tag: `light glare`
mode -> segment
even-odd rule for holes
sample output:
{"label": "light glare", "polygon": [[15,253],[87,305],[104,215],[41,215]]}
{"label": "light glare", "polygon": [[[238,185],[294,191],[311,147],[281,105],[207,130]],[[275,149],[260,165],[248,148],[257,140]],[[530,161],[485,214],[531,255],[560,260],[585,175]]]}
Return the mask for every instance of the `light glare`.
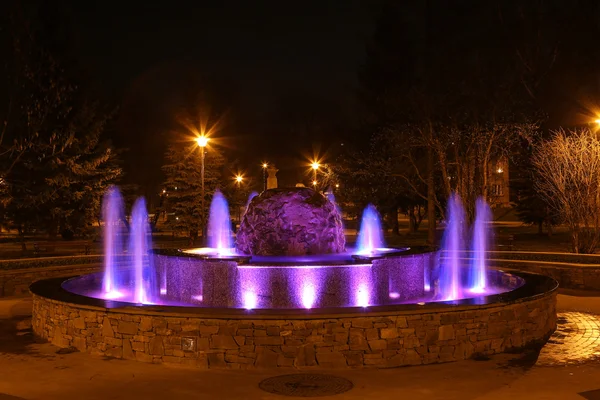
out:
{"label": "light glare", "polygon": [[205,136],[200,136],[196,138],[196,142],[197,142],[199,146],[203,148],[207,146],[209,140],[210,139]]}

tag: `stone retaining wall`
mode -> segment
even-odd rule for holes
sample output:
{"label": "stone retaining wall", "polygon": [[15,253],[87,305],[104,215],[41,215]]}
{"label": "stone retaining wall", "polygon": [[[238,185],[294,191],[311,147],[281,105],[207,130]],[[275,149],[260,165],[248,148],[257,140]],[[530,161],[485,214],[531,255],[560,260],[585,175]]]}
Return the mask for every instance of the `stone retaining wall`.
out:
{"label": "stone retaining wall", "polygon": [[48,278],[73,276],[91,273],[99,271],[102,265],[98,264],[79,264],[77,265],[68,265],[47,267],[35,268],[29,268],[10,270],[0,270],[0,297],[5,297],[25,294],[29,293],[29,286],[36,281]]}
{"label": "stone retaining wall", "polygon": [[393,367],[453,361],[469,358],[477,354],[488,355],[537,344],[546,340],[556,327],[556,292],[554,291],[531,300],[487,306],[462,306],[420,310],[362,313],[358,316],[288,317],[282,315],[279,320],[271,316],[247,316],[219,318],[218,314],[208,315],[158,312],[139,309],[108,309],[70,304],[34,295],[32,326],[35,334],[61,347],[74,347],[81,351],[104,356],[156,363],[176,363],[202,368],[305,367]]}
{"label": "stone retaining wall", "polygon": [[500,268],[508,268],[520,271],[535,273],[551,277],[558,282],[561,288],[568,289],[600,291],[600,268],[591,266],[568,265],[562,265],[546,264],[535,261],[531,261],[501,260],[493,260],[490,265]]}

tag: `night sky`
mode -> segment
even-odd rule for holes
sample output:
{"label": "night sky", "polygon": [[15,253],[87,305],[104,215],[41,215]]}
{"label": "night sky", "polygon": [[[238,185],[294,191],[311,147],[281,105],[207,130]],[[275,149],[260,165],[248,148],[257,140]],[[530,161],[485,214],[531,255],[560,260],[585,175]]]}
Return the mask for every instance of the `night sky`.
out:
{"label": "night sky", "polygon": [[190,92],[210,90],[212,100],[226,111],[222,127],[215,135],[219,140],[219,145],[251,173],[259,173],[261,160],[277,163],[281,184],[292,185],[301,177],[300,163],[314,151],[324,154],[335,150],[356,125],[355,118],[357,73],[365,55],[365,45],[374,28],[379,2],[366,0],[324,1],[165,1],[161,2],[83,1],[66,2],[75,35],[73,47],[79,61],[96,85],[101,96],[120,107],[116,125],[110,134],[115,144],[129,149],[126,159],[127,182],[142,184],[144,191],[155,190],[162,180],[160,168],[165,147],[171,141],[184,139],[187,132],[177,121],[179,114],[191,112]]}

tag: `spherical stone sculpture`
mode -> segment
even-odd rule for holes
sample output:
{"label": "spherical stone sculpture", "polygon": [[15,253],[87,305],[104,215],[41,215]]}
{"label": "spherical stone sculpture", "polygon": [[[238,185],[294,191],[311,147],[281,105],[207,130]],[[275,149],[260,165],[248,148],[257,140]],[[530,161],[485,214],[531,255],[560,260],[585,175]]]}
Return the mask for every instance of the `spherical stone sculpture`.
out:
{"label": "spherical stone sculpture", "polygon": [[341,215],[336,206],[323,195],[309,188],[282,188],[267,190],[252,199],[244,215],[236,237],[237,250],[242,253],[256,255],[299,255],[339,253],[345,251],[345,240]]}

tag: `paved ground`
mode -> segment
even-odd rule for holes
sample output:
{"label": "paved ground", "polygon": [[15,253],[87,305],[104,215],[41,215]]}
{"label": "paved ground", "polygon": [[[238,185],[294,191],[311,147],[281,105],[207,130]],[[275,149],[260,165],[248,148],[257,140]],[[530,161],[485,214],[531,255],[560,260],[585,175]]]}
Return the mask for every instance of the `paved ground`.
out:
{"label": "paved ground", "polygon": [[[558,332],[539,354],[531,353],[497,356],[487,360],[383,370],[301,371],[327,373],[352,381],[354,388],[342,394],[322,398],[343,399],[515,399],[577,399],[600,400],[600,365],[597,361],[600,333],[600,317],[600,297],[580,297],[581,293],[571,293],[579,296],[559,295],[560,325]],[[92,357],[81,353],[61,354],[51,345],[34,343],[30,333],[29,315],[30,303],[28,298],[0,299],[0,400],[35,399],[46,400],[93,399],[245,399],[286,399],[281,396],[262,391],[259,386],[260,381],[274,376],[299,372],[294,370],[232,371],[203,371]]]}

